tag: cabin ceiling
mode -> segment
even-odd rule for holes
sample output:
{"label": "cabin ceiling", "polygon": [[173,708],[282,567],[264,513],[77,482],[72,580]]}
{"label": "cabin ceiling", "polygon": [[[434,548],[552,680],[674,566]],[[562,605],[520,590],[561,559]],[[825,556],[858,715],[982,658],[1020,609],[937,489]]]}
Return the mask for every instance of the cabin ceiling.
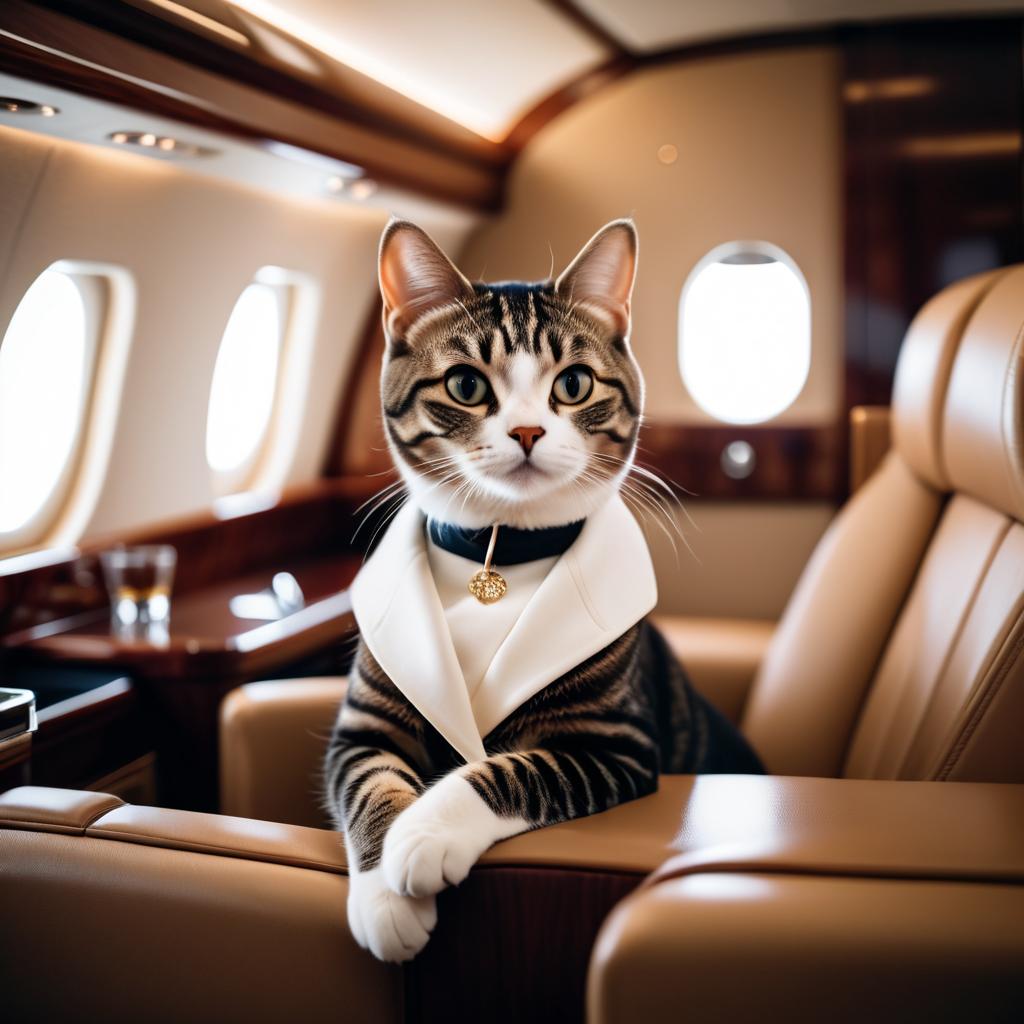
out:
{"label": "cabin ceiling", "polygon": [[[494,142],[508,138],[519,121],[548,97],[609,61],[638,60],[681,47],[756,34],[888,19],[1010,12],[1024,9],[1024,0],[686,0],[520,0],[483,4],[475,0],[389,0],[384,4],[368,4],[359,0],[230,0],[233,6],[279,28],[329,56]],[[185,0],[196,11],[205,5],[199,0]],[[148,0],[166,9],[168,0]]]}
{"label": "cabin ceiling", "polygon": [[300,38],[322,52],[492,140],[499,141],[507,135],[512,125],[542,98],[612,56],[610,50],[543,0],[482,4],[473,0],[442,0],[426,4],[416,0],[391,0],[383,5],[344,0],[232,0],[235,5]]}
{"label": "cabin ceiling", "polygon": [[[1024,5],[1020,0],[685,0],[572,0],[571,6],[589,17],[630,51],[643,54],[735,36],[861,22],[970,13],[974,16],[1020,10]],[[323,6],[330,6],[330,0],[322,0]]]}

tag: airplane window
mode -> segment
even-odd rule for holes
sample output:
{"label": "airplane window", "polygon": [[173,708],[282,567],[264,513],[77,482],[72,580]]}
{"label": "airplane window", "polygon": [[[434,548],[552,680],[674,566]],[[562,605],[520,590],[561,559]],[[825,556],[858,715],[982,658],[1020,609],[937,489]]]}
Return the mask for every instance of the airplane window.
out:
{"label": "airplane window", "polygon": [[[258,457],[273,412],[287,308],[287,292],[273,285],[256,281],[245,289],[235,305],[224,332],[213,375],[208,413],[206,451],[208,463],[216,474],[236,475],[245,472]],[[244,480],[235,480],[236,488],[244,485]]]}
{"label": "airplane window", "polygon": [[73,277],[51,267],[38,277],[23,296],[0,343],[0,535],[18,533],[40,515],[55,492],[72,459],[85,410],[92,356],[85,300]]}
{"label": "airplane window", "polygon": [[715,418],[732,423],[758,423],[779,415],[796,400],[808,377],[811,352],[810,297],[806,283],[797,265],[778,247],[762,242],[734,242],[714,249],[701,260],[688,277],[681,294],[679,316],[679,363],[683,381],[697,405]]}

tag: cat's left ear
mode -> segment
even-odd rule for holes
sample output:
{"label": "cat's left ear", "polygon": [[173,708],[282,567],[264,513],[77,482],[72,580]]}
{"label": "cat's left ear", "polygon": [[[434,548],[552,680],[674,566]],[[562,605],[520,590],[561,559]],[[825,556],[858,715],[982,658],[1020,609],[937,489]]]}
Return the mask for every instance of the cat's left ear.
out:
{"label": "cat's left ear", "polygon": [[617,334],[624,336],[629,332],[631,296],[636,272],[638,245],[637,233],[632,220],[622,219],[611,222],[596,233],[555,282],[556,293],[570,303],[585,305],[600,318],[607,321]]}

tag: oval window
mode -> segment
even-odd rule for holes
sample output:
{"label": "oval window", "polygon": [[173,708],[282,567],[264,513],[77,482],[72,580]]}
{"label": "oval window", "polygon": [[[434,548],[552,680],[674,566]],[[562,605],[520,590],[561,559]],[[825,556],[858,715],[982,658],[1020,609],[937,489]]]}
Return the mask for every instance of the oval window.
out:
{"label": "oval window", "polygon": [[679,362],[683,382],[699,407],[723,422],[750,424],[769,420],[789,407],[802,391],[810,369],[811,347],[810,300],[807,284],[795,263],[779,248],[764,242],[734,242],[714,249],[697,264],[685,283],[680,300],[679,323]]}
{"label": "oval window", "polygon": [[56,490],[73,456],[85,406],[89,351],[86,307],[81,292],[71,276],[51,268],[42,273],[23,296],[0,343],[0,533],[18,532],[38,516]]}
{"label": "oval window", "polygon": [[272,285],[256,281],[247,287],[236,303],[225,329],[213,373],[207,424],[206,452],[209,465],[217,474],[231,474],[244,471],[258,455],[273,413],[285,315],[284,300],[280,290]]}

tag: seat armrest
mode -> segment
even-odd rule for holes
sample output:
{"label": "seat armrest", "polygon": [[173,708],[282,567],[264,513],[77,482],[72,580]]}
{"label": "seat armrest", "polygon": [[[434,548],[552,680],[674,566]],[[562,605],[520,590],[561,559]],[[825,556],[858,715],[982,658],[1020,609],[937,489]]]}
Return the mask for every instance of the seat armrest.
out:
{"label": "seat armrest", "polygon": [[338,677],[270,681],[249,684],[231,691],[222,703],[220,717],[220,769],[221,811],[240,817],[314,827],[327,825],[327,816],[322,802],[321,773],[326,746],[346,690],[346,679]]}
{"label": "seat armrest", "polygon": [[398,1023],[402,1018],[402,972],[359,949],[348,932],[345,909],[348,882],[340,837],[330,832],[213,815],[131,806],[105,794],[23,787],[0,795],[0,874],[3,890],[0,938],[6,1020],[198,1021],[215,1020],[381,1021]]}
{"label": "seat armrest", "polygon": [[764,620],[654,616],[653,621],[685,668],[696,688],[735,725],[740,722],[749,691],[775,630],[775,623]]}
{"label": "seat armrest", "polygon": [[[680,1005],[694,1022],[747,1019],[860,1021],[1019,1019],[1024,1010],[1024,928],[1024,786],[793,778],[707,776],[696,779],[675,845],[678,850],[608,917],[597,940],[588,983],[589,1021],[612,1024],[640,1019],[656,1024],[678,1019]],[[746,985],[733,984],[740,977],[756,980]]]}

